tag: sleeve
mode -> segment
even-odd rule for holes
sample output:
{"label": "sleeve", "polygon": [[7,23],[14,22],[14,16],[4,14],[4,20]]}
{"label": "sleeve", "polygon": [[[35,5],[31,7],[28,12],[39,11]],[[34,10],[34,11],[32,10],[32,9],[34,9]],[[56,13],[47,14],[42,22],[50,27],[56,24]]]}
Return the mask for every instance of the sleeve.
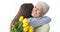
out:
{"label": "sleeve", "polygon": [[40,19],[36,19],[32,18],[29,19],[29,25],[32,25],[34,28],[42,25],[45,24],[49,23],[51,20],[51,18],[50,18],[46,16]]}

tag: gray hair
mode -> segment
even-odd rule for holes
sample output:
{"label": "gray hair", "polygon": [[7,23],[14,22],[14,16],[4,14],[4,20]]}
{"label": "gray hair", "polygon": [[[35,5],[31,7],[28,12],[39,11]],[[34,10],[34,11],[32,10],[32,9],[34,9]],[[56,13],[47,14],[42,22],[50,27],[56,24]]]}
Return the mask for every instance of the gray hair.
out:
{"label": "gray hair", "polygon": [[47,13],[49,9],[49,5],[46,3],[42,1],[37,2],[43,6],[43,12],[46,13]]}

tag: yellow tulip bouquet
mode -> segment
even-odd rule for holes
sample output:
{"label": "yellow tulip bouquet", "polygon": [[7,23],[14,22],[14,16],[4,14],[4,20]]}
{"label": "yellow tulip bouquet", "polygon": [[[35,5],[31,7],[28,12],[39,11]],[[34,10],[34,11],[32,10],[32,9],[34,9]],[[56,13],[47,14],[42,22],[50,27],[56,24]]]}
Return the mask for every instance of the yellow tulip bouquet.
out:
{"label": "yellow tulip bouquet", "polygon": [[12,28],[12,32],[33,32],[33,27],[28,25],[28,18],[24,18],[24,16],[20,16],[19,21],[15,21],[13,27]]}

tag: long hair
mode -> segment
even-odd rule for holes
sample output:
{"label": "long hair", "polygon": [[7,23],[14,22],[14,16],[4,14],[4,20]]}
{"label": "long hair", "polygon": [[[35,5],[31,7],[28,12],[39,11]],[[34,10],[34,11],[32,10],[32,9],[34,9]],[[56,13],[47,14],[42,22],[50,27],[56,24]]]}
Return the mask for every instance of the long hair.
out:
{"label": "long hair", "polygon": [[24,17],[28,18],[32,17],[31,14],[33,7],[34,7],[33,4],[29,3],[26,3],[22,4],[17,14],[12,21],[10,27],[10,32],[11,32],[12,28],[14,24],[14,21],[17,20],[18,21],[20,16],[24,16]]}

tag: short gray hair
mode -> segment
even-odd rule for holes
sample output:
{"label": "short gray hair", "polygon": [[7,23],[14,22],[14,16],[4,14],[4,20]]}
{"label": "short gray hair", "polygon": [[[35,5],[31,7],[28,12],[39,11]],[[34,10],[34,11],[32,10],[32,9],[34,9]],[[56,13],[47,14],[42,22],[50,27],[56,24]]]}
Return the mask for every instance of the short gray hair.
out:
{"label": "short gray hair", "polygon": [[42,1],[37,2],[43,6],[43,12],[46,13],[47,13],[49,9],[49,5],[46,3]]}

